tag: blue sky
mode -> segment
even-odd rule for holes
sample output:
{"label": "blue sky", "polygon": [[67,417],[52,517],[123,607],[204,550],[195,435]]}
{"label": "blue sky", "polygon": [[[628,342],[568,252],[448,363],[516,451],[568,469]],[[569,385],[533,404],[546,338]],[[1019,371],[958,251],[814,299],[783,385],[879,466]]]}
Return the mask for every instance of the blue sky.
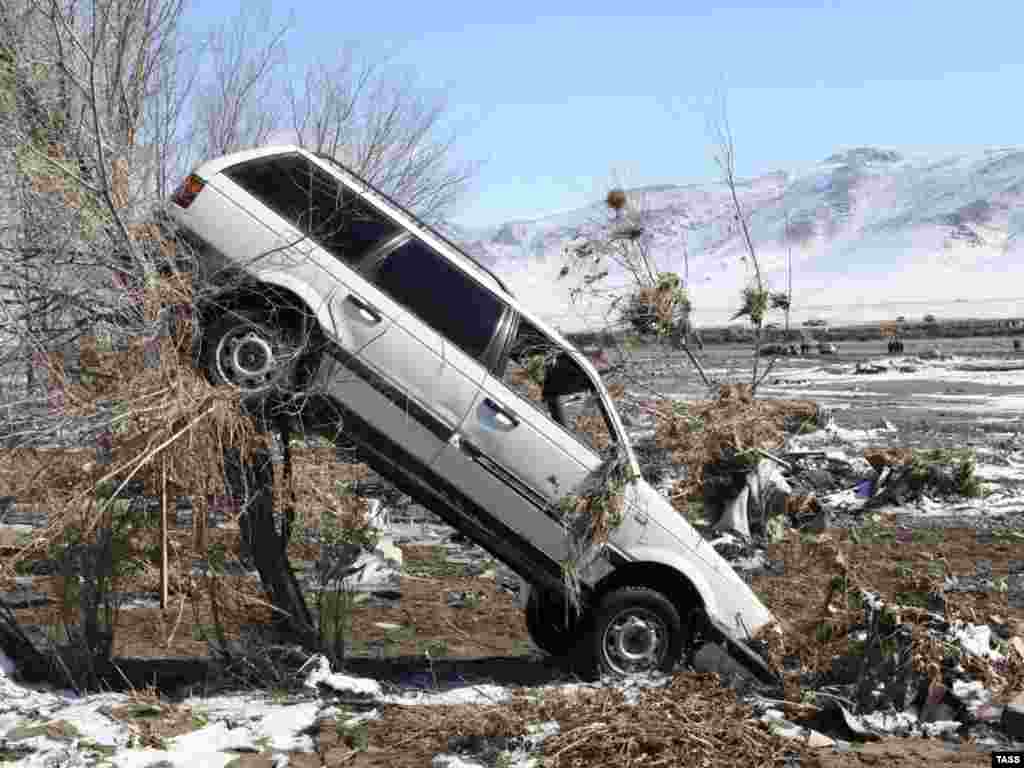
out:
{"label": "blue sky", "polygon": [[[297,20],[287,39],[290,64],[332,59],[341,42],[355,41],[371,56],[391,52],[395,66],[414,73],[424,87],[447,88],[452,119],[461,134],[460,158],[482,164],[476,181],[454,218],[467,226],[487,225],[580,207],[599,198],[613,180],[629,186],[707,181],[717,177],[706,125],[707,106],[717,91],[726,93],[741,176],[807,166],[843,147],[869,145],[928,151],[1019,143],[1024,107],[1017,96],[1024,74],[1018,34],[1024,26],[1024,4],[889,1],[756,3],[651,3],[636,5],[597,2],[439,3],[340,3],[330,0],[273,5],[282,20],[293,6]],[[191,14],[197,26],[235,14],[236,2],[203,2]]]}

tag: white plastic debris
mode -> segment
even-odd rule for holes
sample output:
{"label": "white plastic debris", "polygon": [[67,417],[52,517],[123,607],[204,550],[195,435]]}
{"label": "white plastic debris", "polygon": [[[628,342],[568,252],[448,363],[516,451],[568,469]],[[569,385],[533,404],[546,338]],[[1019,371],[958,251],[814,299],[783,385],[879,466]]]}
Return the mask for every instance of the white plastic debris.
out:
{"label": "white plastic debris", "polygon": [[391,515],[391,509],[379,499],[367,499],[367,518],[371,526],[380,531],[390,531],[392,526]]}
{"label": "white plastic debris", "polygon": [[716,538],[709,542],[712,547],[716,547],[720,545],[736,544],[740,544],[740,540],[728,532],[721,532]]}
{"label": "white plastic debris", "polygon": [[974,681],[968,682],[956,679],[953,683],[953,694],[961,701],[966,702],[976,700],[987,701],[991,699],[991,692],[987,690],[981,681]]}
{"label": "white plastic debris", "polygon": [[948,733],[954,733],[963,725],[958,721],[945,720],[928,723],[923,723],[921,727],[924,734],[929,737],[940,737]]}
{"label": "white plastic debris", "polygon": [[369,697],[379,697],[382,693],[381,685],[376,681],[366,678],[360,678],[331,672],[329,661],[322,655],[318,655],[313,659],[315,667],[307,676],[305,686],[316,690],[320,684],[342,693],[352,693]]}
{"label": "white plastic debris", "polygon": [[901,712],[886,712],[876,711],[862,716],[863,723],[873,729],[884,733],[900,735],[907,735],[918,724],[918,717],[912,712],[907,711]]}
{"label": "white plastic debris", "polygon": [[467,760],[459,756],[450,754],[439,754],[434,757],[431,764],[431,768],[486,768],[482,762],[474,760]]}
{"label": "white plastic debris", "polygon": [[961,624],[957,621],[951,629],[951,633],[965,651],[979,657],[995,660],[1001,660],[1003,655],[991,648],[992,629],[987,625]]}

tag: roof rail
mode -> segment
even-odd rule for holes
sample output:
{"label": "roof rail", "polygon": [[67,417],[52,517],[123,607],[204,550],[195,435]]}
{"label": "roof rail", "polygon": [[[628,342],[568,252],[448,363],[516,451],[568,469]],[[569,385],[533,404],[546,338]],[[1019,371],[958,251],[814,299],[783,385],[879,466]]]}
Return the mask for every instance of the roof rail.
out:
{"label": "roof rail", "polygon": [[324,153],[314,152],[312,154],[337,166],[363,184],[392,205],[398,208],[406,215],[419,227],[445,243],[471,262],[478,268],[490,276],[508,296],[514,297],[514,295],[502,279],[489,268],[481,263],[446,236],[433,227],[422,220],[411,211],[352,170],[333,157]]}

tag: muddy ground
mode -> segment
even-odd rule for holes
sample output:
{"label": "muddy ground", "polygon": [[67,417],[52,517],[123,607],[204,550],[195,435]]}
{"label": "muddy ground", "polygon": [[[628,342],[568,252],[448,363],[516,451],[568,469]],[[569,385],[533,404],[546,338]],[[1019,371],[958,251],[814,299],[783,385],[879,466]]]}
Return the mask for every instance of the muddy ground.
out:
{"label": "muddy ground", "polygon": [[[978,451],[979,473],[999,490],[999,505],[943,499],[911,508],[886,508],[866,530],[864,516],[839,504],[826,532],[845,550],[852,569],[887,601],[913,605],[927,600],[927,582],[940,562],[946,577],[1004,580],[1024,561],[1024,547],[1019,540],[985,532],[1021,529],[1024,507],[1024,357],[1012,351],[1009,339],[938,340],[909,343],[901,356],[888,356],[880,343],[841,343],[838,355],[778,359],[763,386],[762,396],[812,399],[833,410],[837,427],[827,438],[828,446],[854,453],[864,447],[973,447]],[[515,690],[571,679],[565,666],[533,650],[515,602],[514,582],[481,552],[451,539],[446,529],[414,511],[394,529],[392,540],[402,553],[401,575],[393,590],[370,591],[353,606],[345,629],[349,639],[348,671],[412,690],[455,688],[488,681]],[[123,611],[114,654],[139,657],[205,656],[212,620],[199,578],[178,585],[165,612],[152,605],[153,569],[124,590],[141,594],[134,607]],[[819,540],[796,534],[766,547],[771,570],[749,575],[752,585],[786,627],[808,626],[814,621],[832,575]],[[805,765],[987,765],[992,743],[890,738],[849,749],[822,748],[799,758]],[[460,733],[457,710],[437,716],[438,739],[402,741],[400,760],[385,753],[395,731],[410,726],[402,708],[387,710],[383,721],[369,728],[370,751],[345,761],[350,765],[428,765],[445,742],[445,727]],[[634,368],[620,381],[639,396],[659,392],[694,400],[707,392],[681,356],[662,357]],[[1024,634],[1024,604],[1011,601],[1007,591],[981,589],[945,593],[947,616],[981,624],[995,617],[1015,635]],[[267,618],[267,610],[255,602],[258,584],[250,575],[224,577],[234,597],[223,614],[229,637],[238,639]],[[62,582],[54,575],[21,580],[50,601],[16,610],[24,624],[51,629],[59,622]],[[711,377],[746,380],[749,375],[748,347],[708,346],[702,358]],[[315,555],[300,544],[290,550],[293,562],[306,563]],[[211,533],[229,544],[238,536],[230,528]],[[177,696],[201,692],[194,682],[173,691]],[[980,364],[1018,370],[968,370]],[[190,533],[177,533],[185,549]],[[938,348],[940,357],[919,356]],[[2,583],[0,592],[19,585]],[[0,532],[16,540],[18,532]]]}
{"label": "muddy ground", "polygon": [[[779,357],[763,385],[763,395],[808,397],[843,414],[842,424],[849,428],[865,428],[884,418],[901,428],[900,440],[941,442],[959,440],[961,445],[979,439],[986,432],[1009,434],[1024,433],[1024,351],[1013,349],[1010,338],[939,339],[906,342],[902,355],[888,355],[884,342],[842,342],[836,355],[809,354],[805,357]],[[703,387],[683,356],[675,353],[643,368],[639,383],[656,391],[694,398],[703,396]],[[699,356],[711,378],[749,376],[750,347],[739,345],[708,346]],[[850,373],[850,366],[871,361],[893,363],[897,370],[886,375]],[[995,367],[1021,366],[1017,371],[976,372],[956,370],[959,365],[985,362]],[[655,349],[641,348],[631,353],[639,359],[656,355]],[[937,350],[951,360],[922,358]],[[762,357],[762,372],[771,359]],[[900,367],[917,370],[898,371]]]}

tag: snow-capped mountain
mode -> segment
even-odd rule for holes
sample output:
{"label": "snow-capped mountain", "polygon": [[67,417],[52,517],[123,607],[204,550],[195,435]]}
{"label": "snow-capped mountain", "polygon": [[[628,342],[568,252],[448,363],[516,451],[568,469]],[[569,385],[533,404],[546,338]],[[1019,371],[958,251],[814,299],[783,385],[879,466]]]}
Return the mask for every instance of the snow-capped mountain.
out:
{"label": "snow-capped mountain", "polygon": [[[1016,234],[1024,230],[1024,148],[994,149],[943,157],[907,156],[891,150],[863,147],[839,152],[800,173],[777,172],[740,182],[738,192],[764,272],[773,290],[785,290],[787,257],[792,259],[793,321],[821,317],[835,323],[918,317],[928,312],[945,317],[1024,316],[1024,251]],[[727,187],[721,182],[680,186],[667,184],[627,190],[632,208],[640,210],[660,270],[687,273],[697,321],[703,324],[725,323],[739,302],[738,296],[749,275],[744,246]],[[565,263],[562,250],[582,232],[610,217],[603,201],[590,206],[530,221],[512,221],[490,228],[455,229],[455,237],[476,258],[496,270],[528,305],[568,331],[601,323],[603,302],[571,306],[569,293],[581,276],[557,277]],[[612,265],[608,285],[622,285],[626,277]]]}

